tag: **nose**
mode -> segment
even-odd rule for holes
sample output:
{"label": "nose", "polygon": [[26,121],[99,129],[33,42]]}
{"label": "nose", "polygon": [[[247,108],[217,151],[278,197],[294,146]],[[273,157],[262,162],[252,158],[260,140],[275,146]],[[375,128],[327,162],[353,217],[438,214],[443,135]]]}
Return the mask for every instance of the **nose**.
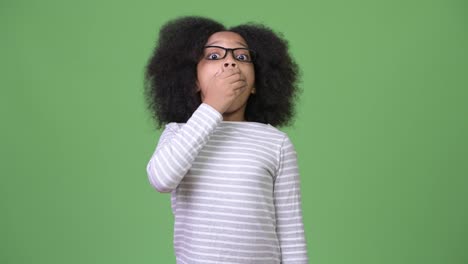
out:
{"label": "nose", "polygon": [[225,63],[224,64],[225,69],[226,68],[230,67],[234,68],[237,67],[237,64],[233,62],[227,62]]}
{"label": "nose", "polygon": [[224,67],[226,68],[230,67],[235,68],[237,67],[237,65],[234,59],[234,55],[232,49],[231,52],[228,52],[229,54],[228,53],[225,59]]}

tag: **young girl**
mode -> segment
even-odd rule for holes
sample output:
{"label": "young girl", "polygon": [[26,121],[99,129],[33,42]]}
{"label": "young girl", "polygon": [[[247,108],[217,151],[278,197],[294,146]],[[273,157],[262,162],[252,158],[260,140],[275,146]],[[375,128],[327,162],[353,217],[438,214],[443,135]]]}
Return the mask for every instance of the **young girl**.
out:
{"label": "young girl", "polygon": [[308,263],[301,208],[300,183],[295,149],[287,135],[274,127],[289,124],[293,116],[293,104],[297,89],[297,66],[288,53],[287,42],[267,27],[256,24],[246,24],[227,29],[221,24],[210,19],[199,17],[182,17],[169,22],[160,29],[159,40],[146,68],[145,93],[148,105],[159,127],[165,126],[154,153],[148,163],[147,172],[151,184],[160,192],[171,193],[172,211],[174,215],[174,246],[177,263],[269,263]]}

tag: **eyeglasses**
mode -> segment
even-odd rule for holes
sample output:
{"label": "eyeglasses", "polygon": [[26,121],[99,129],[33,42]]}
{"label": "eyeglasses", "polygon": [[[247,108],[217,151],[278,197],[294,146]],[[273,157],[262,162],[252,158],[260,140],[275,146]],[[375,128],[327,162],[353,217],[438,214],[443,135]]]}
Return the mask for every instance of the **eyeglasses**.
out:
{"label": "eyeglasses", "polygon": [[235,49],[226,48],[219,46],[205,46],[204,49],[203,57],[208,60],[220,60],[224,59],[227,55],[228,51],[231,51],[234,59],[241,62],[247,62],[252,63],[255,56],[255,52],[253,50],[246,48],[233,48]]}

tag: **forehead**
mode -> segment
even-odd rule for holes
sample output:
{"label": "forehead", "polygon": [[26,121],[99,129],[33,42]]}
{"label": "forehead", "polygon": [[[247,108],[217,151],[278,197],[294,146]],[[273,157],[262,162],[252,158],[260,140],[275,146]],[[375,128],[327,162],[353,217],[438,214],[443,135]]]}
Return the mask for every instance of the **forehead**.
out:
{"label": "forehead", "polygon": [[241,45],[242,46],[247,47],[246,41],[245,41],[243,37],[236,33],[227,31],[220,31],[222,32],[217,32],[213,34],[209,37],[207,41],[207,45],[222,45],[237,46]]}

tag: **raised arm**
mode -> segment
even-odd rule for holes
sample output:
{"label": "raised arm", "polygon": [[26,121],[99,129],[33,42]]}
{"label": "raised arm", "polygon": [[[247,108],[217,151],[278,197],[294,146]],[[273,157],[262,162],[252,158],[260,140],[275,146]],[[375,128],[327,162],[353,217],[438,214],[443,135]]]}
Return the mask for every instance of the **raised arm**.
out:
{"label": "raised arm", "polygon": [[282,259],[282,264],[307,264],[308,260],[306,243],[302,215],[300,185],[299,172],[297,162],[297,154],[289,138],[286,136],[282,144],[279,167],[274,186],[274,196],[277,224],[277,232],[280,243]]}
{"label": "raised arm", "polygon": [[161,135],[156,149],[148,163],[146,169],[150,183],[160,192],[170,192],[175,189],[191,167],[193,161],[196,157],[218,125],[222,120],[222,115],[216,110],[208,104],[202,103],[193,114],[187,122],[179,129],[178,125],[174,123],[168,124]]}

